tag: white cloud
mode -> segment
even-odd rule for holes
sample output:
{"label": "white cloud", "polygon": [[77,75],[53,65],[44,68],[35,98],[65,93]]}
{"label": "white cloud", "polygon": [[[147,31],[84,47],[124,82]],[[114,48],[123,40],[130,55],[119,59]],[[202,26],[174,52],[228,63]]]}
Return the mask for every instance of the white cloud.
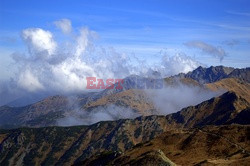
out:
{"label": "white cloud", "polygon": [[57,45],[53,38],[53,36],[51,32],[38,28],[30,28],[22,31],[22,37],[28,46],[30,53],[36,56],[41,55],[48,57],[55,53],[56,47]]}
{"label": "white cloud", "polygon": [[182,73],[186,73],[195,69],[200,66],[202,66],[202,64],[190,57],[184,54],[177,53],[175,56],[169,56],[165,55],[162,59],[162,64],[164,67],[164,72],[166,76],[173,75],[177,74],[181,72]]}
{"label": "white cloud", "polygon": [[18,82],[17,82],[20,87],[25,89],[29,91],[29,92],[33,92],[39,90],[44,89],[43,85],[39,82],[38,78],[29,70],[31,69],[28,69],[24,70],[24,71],[20,73],[18,80]]}
{"label": "white cloud", "polygon": [[[161,50],[160,54],[162,58],[161,59],[160,63],[155,65],[153,68],[154,71],[158,71],[161,75],[161,76],[165,77],[178,74],[181,73],[186,73],[195,69],[200,66],[205,66],[193,58],[189,56],[185,55],[187,54],[177,52],[169,54],[167,51],[168,50]],[[175,55],[172,55],[173,54]]]}
{"label": "white cloud", "polygon": [[[39,28],[27,29],[23,31],[23,36],[25,43],[30,51],[28,57],[18,53],[12,56],[16,62],[19,69],[16,75],[19,77],[12,79],[17,83],[18,87],[25,89],[30,92],[38,91],[53,91],[62,93],[81,92],[85,90],[86,86],[86,77],[91,76],[105,79],[106,78],[115,78],[113,77],[122,78],[134,73],[132,71],[133,68],[130,64],[129,59],[126,55],[118,53],[113,49],[108,49],[97,47],[92,44],[92,40],[96,37],[96,33],[85,27],[79,30],[78,35],[72,43],[72,44],[67,47],[56,46],[56,42],[52,39],[52,33]],[[52,50],[54,54],[51,54]]]}
{"label": "white cloud", "polygon": [[75,55],[78,57],[79,57],[83,54],[87,47],[89,43],[89,38],[91,34],[89,33],[91,33],[87,28],[83,28],[81,29],[80,30],[80,34],[78,38],[77,39],[77,43]]}
{"label": "white cloud", "polygon": [[201,41],[189,41],[191,42],[183,43],[187,46],[192,48],[196,48],[201,50],[203,52],[213,56],[218,57],[221,62],[226,55],[225,50],[220,47],[217,46],[217,47],[214,46]]}
{"label": "white cloud", "polygon": [[60,19],[62,20],[55,21],[54,24],[55,24],[57,28],[61,29],[63,33],[67,34],[71,33],[72,29],[71,21],[67,19]]}
{"label": "white cloud", "polygon": [[88,65],[84,62],[78,59],[72,58],[73,59],[68,59],[63,62],[59,64],[50,66],[51,76],[52,74],[52,81],[48,86],[52,89],[60,91],[61,90],[65,92],[74,92],[81,91],[85,90],[86,84],[86,76],[97,76],[96,72],[95,71],[92,67]]}

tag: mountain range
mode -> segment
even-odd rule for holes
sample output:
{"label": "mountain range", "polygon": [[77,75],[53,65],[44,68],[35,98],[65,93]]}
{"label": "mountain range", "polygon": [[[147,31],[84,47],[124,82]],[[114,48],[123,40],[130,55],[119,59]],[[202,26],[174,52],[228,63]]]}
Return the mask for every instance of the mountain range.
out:
{"label": "mountain range", "polygon": [[[250,160],[250,88],[250,68],[238,69],[228,67],[218,66],[206,68],[200,67],[186,74],[180,74],[163,79],[167,87],[178,88],[182,86],[196,88],[200,91],[207,93],[216,92],[216,95],[194,105],[188,105],[176,112],[165,115],[160,114],[159,109],[146,91],[142,89],[131,88],[131,78],[136,76],[125,78],[125,88],[121,90],[107,89],[103,91],[72,96],[50,96],[36,103],[21,107],[4,106],[0,107],[0,153],[0,165],[154,165],[247,165]],[[128,119],[122,119],[110,121],[103,121],[88,125],[82,125],[66,127],[58,127],[58,119],[63,119],[78,110],[78,112],[85,111],[91,113],[101,108],[105,111],[108,105],[115,105],[113,112],[120,107],[128,108],[139,117]],[[79,120],[87,120],[88,117],[83,117]],[[168,97],[175,96],[171,93]],[[150,80],[154,78],[143,78]]]}

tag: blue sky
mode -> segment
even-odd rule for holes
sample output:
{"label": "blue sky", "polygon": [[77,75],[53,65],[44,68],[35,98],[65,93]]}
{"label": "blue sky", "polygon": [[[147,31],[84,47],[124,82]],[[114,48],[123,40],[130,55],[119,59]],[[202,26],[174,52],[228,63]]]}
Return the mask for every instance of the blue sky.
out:
{"label": "blue sky", "polygon": [[[98,33],[99,38],[95,43],[107,47],[113,47],[120,52],[124,52],[128,54],[133,54],[138,57],[153,63],[161,50],[167,50],[171,53],[182,52],[196,59],[200,62],[208,66],[213,65],[222,65],[238,67],[250,67],[250,1],[244,0],[211,0],[207,1],[195,0],[129,0],[123,1],[115,0],[111,1],[83,0],[68,1],[70,0],[39,1],[23,0],[25,1],[0,0],[0,69],[1,79],[7,78],[12,74],[9,68],[12,61],[9,54],[18,51],[22,51],[26,49],[22,40],[20,34],[23,29],[38,27],[53,32],[57,38],[58,30],[53,24],[54,21],[65,18],[71,20],[72,24],[75,29],[85,26]],[[222,61],[199,49],[187,47],[184,43],[191,41],[197,41],[205,43],[216,48],[220,48],[224,50],[226,55]]]}

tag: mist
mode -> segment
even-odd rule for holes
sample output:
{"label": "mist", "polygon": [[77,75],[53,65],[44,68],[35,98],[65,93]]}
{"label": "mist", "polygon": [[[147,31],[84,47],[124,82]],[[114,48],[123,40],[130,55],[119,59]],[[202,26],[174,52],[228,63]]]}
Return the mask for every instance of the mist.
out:
{"label": "mist", "polygon": [[166,83],[163,89],[149,89],[145,90],[145,91],[147,95],[151,100],[154,104],[154,105],[157,110],[156,114],[161,115],[165,115],[179,111],[183,108],[196,105],[204,101],[220,95],[224,93],[226,91],[222,91],[224,90],[214,92],[203,87],[183,84],[179,81],[177,81],[175,85],[167,85]]}
{"label": "mist", "polygon": [[102,121],[112,121],[120,119],[132,119],[136,117],[140,116],[136,111],[129,108],[127,108],[111,104],[104,106],[100,106],[90,110],[80,109],[82,108],[77,108],[65,114],[65,117],[57,120],[57,125],[61,126],[65,126],[84,125],[89,125]]}

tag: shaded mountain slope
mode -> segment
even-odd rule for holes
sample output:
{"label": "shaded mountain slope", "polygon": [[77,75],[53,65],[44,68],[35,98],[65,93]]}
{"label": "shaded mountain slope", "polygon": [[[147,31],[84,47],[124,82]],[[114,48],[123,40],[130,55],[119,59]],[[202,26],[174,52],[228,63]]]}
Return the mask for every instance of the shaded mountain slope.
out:
{"label": "shaded mountain slope", "polygon": [[[130,138],[125,138],[129,131],[122,131],[123,135],[112,134],[107,137],[103,137],[103,133],[109,131],[103,127],[98,127],[95,125],[90,127],[83,126],[64,128],[55,127],[36,129],[21,129],[9,131],[1,131],[0,137],[4,137],[0,147],[0,163],[4,165],[16,165],[22,163],[26,165],[69,165],[73,164],[78,165],[94,165],[100,163],[104,163],[116,165],[148,165],[157,164],[170,165],[179,164],[177,165],[214,164],[246,165],[250,160],[250,136],[249,138],[250,129],[249,125],[244,126],[238,125],[216,126],[208,126],[200,128],[186,129],[178,129],[162,131],[154,135],[153,138],[142,140],[137,143],[131,144],[126,149],[116,147],[117,145],[121,147],[129,143]],[[147,136],[146,132],[141,132],[140,137]],[[109,144],[108,141],[113,141],[117,144]],[[100,126],[107,125],[107,122],[102,124],[98,123]],[[144,130],[149,130],[155,126],[148,127]],[[102,136],[106,145],[102,145]],[[147,123],[149,119],[143,122]],[[92,129],[92,134],[90,129]]]}
{"label": "shaded mountain slope", "polygon": [[165,132],[151,141],[141,144],[136,145],[131,149],[126,151],[122,154],[114,159],[111,160],[110,163],[122,165],[130,164],[131,162],[135,162],[139,160],[139,158],[145,156],[153,151],[159,151],[164,154],[172,161],[178,165],[247,165],[250,161],[250,139],[249,135],[250,131],[250,126],[229,125],[231,126],[208,126],[198,129],[178,130],[174,130]]}
{"label": "shaded mountain slope", "polygon": [[49,165],[53,164],[63,165],[61,164],[67,165],[72,164],[75,162],[81,161],[90,156],[99,152],[108,150],[111,151],[123,151],[131,148],[136,144],[149,140],[160,134],[166,130],[166,121],[164,116],[152,116],[150,117],[141,117],[134,120],[125,120],[101,122],[90,126],[66,127],[33,128],[24,128],[12,130],[1,130],[0,134],[2,141],[0,147],[0,163],[5,164],[19,161],[24,163],[24,165],[38,165],[42,164]]}

